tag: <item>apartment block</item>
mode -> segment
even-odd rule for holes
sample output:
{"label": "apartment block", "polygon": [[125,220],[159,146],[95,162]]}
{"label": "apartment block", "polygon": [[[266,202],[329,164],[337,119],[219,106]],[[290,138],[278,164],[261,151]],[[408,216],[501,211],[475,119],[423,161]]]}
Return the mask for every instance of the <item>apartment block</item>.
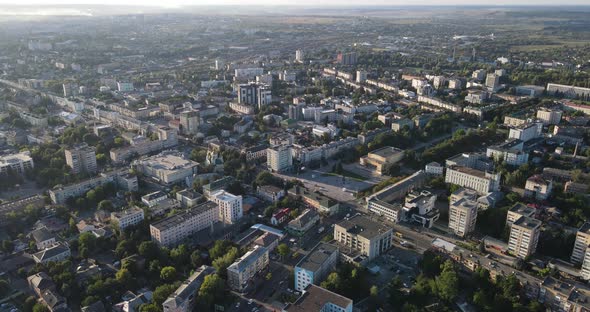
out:
{"label": "apartment block", "polygon": [[512,224],[510,232],[508,247],[509,252],[519,258],[524,259],[535,253],[541,229],[541,221],[528,217],[521,217]]}
{"label": "apartment block", "polygon": [[192,312],[194,308],[199,290],[204,281],[205,277],[214,273],[217,271],[212,267],[204,265],[195,270],[195,272],[186,280],[182,283],[180,287],[165,300],[163,304],[163,312]]}
{"label": "apartment block", "polygon": [[133,226],[138,224],[144,220],[144,210],[137,207],[131,207],[125,210],[117,212],[111,212],[111,220],[117,223],[118,228],[122,230],[130,226]]}
{"label": "apartment block", "polygon": [[248,285],[254,276],[266,268],[269,264],[269,252],[267,248],[256,245],[253,249],[249,251],[229,266],[227,270],[228,283],[231,288],[238,291],[243,291]]}
{"label": "apartment block", "polygon": [[516,203],[515,205],[508,210],[507,215],[506,224],[507,226],[511,226],[511,225],[522,217],[524,217],[533,218],[535,213],[535,209],[526,205],[522,203]]}
{"label": "apartment block", "polygon": [[547,108],[539,108],[536,115],[537,119],[537,120],[541,121],[544,125],[556,125],[560,123],[562,116],[563,112],[560,110],[551,109]]}
{"label": "apartment block", "polygon": [[464,237],[475,230],[476,221],[477,217],[478,206],[477,202],[473,201],[463,198],[451,204],[449,208],[449,227],[457,236]]}
{"label": "apartment block", "polygon": [[97,177],[95,177],[76,183],[64,186],[59,185],[50,190],[49,193],[52,202],[56,204],[64,204],[69,197],[77,197],[83,195],[90,190],[109,183],[113,183],[119,188],[129,191],[138,191],[138,182],[136,176],[129,174],[129,172],[125,170],[118,171],[114,171],[102,173]]}
{"label": "apartment block", "polygon": [[540,137],[542,133],[543,123],[538,123],[532,122],[534,123],[525,123],[515,127],[511,127],[509,133],[509,139],[518,139],[525,142]]}
{"label": "apartment block", "polygon": [[445,182],[473,189],[482,195],[492,192],[499,191],[500,185],[500,179],[501,177],[499,173],[492,173],[466,167],[453,165],[453,166],[448,167],[446,171]]}
{"label": "apartment block", "polygon": [[364,216],[358,215],[347,220],[342,221],[334,226],[334,239],[345,248],[349,248],[359,252],[370,260],[379,255],[385,252],[392,247],[392,242],[393,232],[392,228],[383,226],[382,224],[374,221]]}
{"label": "apartment block", "polygon": [[72,170],[73,174],[86,173],[93,173],[97,172],[96,150],[93,146],[89,146],[85,143],[76,145],[72,148],[65,149],[65,153],[66,163]]}
{"label": "apartment block", "polygon": [[590,222],[585,222],[578,230],[576,234],[576,238],[574,246],[571,257],[571,262],[576,263],[582,263],[585,259],[585,255],[588,250],[588,246],[590,246]]}
{"label": "apartment block", "polygon": [[281,312],[306,312],[310,311],[331,312],[353,312],[353,301],[346,297],[340,295],[318,286],[311,284],[304,290],[302,295],[293,303],[287,305]]}
{"label": "apartment block", "polygon": [[219,209],[217,204],[209,201],[188,210],[183,211],[179,213],[150,224],[150,234],[152,239],[163,246],[173,246],[178,244],[183,240],[196,233],[210,226],[219,221]]}
{"label": "apartment block", "polygon": [[303,258],[299,262],[294,269],[295,281],[294,290],[302,291],[306,289],[308,285],[312,284],[319,285],[335,267],[339,257],[339,251],[337,246],[328,243],[320,242]]}
{"label": "apartment block", "polygon": [[30,152],[26,151],[20,153],[7,155],[3,156],[0,156],[0,174],[4,174],[10,171],[17,174],[23,175],[26,171],[34,168],[34,163],[32,157],[30,156]]}
{"label": "apartment block", "polygon": [[529,158],[529,154],[524,151],[524,142],[520,140],[516,139],[510,139],[498,145],[491,146],[487,148],[486,155],[488,158],[492,158],[504,161],[509,165],[515,166],[519,166],[528,162]]}
{"label": "apartment block", "polygon": [[540,201],[548,199],[552,192],[553,184],[551,180],[547,180],[541,175],[533,175],[526,180],[525,187],[524,196],[526,197],[533,198]]}
{"label": "apartment block", "polygon": [[228,224],[232,224],[236,222],[243,217],[243,213],[242,196],[237,196],[222,190],[211,194],[210,200],[218,205],[219,215],[219,221]]}
{"label": "apartment block", "polygon": [[269,169],[275,172],[283,172],[291,170],[293,165],[292,150],[292,146],[272,146],[267,149],[267,165]]}

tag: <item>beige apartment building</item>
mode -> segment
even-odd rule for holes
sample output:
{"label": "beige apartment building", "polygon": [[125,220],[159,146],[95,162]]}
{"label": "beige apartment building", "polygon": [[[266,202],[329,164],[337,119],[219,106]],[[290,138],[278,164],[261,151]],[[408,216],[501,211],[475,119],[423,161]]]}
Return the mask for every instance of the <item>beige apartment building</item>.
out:
{"label": "beige apartment building", "polygon": [[509,252],[519,258],[524,259],[535,253],[540,233],[542,221],[528,217],[521,217],[512,224],[510,234],[508,246]]}
{"label": "beige apartment building", "polygon": [[347,220],[342,221],[334,226],[334,239],[343,246],[359,252],[370,260],[388,250],[392,246],[393,228],[383,226],[382,224],[374,221],[364,216],[355,216]]}
{"label": "beige apartment building", "polygon": [[150,227],[150,233],[152,240],[163,246],[173,246],[192,235],[210,226],[218,221],[218,205],[210,201],[205,203],[184,211],[151,224]]}
{"label": "beige apartment building", "polygon": [[466,199],[461,199],[450,205],[449,210],[449,228],[454,231],[455,234],[461,237],[464,237],[473,231],[475,228],[477,216],[478,206],[477,202]]}

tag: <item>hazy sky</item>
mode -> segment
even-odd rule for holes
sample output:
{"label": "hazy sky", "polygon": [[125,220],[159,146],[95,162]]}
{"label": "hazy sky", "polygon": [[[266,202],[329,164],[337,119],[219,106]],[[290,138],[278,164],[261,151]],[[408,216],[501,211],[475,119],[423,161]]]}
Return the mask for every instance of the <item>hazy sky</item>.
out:
{"label": "hazy sky", "polygon": [[84,4],[128,5],[138,5],[161,6],[168,7],[172,6],[193,5],[228,5],[232,4],[243,5],[322,5],[393,5],[397,6],[410,5],[590,5],[590,0],[564,0],[556,2],[555,0],[447,0],[414,0],[410,1],[406,0],[356,0],[0,0],[0,5],[19,5]]}

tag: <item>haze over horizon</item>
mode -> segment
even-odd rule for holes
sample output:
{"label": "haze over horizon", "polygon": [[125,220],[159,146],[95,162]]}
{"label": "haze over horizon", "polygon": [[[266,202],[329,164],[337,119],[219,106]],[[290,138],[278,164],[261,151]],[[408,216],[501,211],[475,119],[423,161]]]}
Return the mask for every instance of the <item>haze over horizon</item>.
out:
{"label": "haze over horizon", "polygon": [[[172,0],[163,2],[158,0],[129,0],[125,1],[109,0],[23,0],[16,3],[12,0],[0,0],[0,5],[9,6],[16,6],[39,5],[47,6],[56,5],[102,5],[135,6],[172,7],[187,6],[198,6],[202,5],[206,6],[229,5],[266,5],[273,6],[284,5],[301,6],[305,5],[322,6],[359,6],[358,1],[352,0],[300,0],[296,1],[290,0],[200,0],[196,1],[188,0]],[[452,0],[448,1],[432,0],[417,0],[410,4],[405,1],[397,0],[369,0],[363,2],[361,6],[419,6],[423,5],[428,6],[451,6],[455,5],[474,6],[519,6],[523,5],[538,6],[590,5],[587,0],[567,0],[557,3],[551,0],[502,0],[491,3],[489,1],[477,0]]]}

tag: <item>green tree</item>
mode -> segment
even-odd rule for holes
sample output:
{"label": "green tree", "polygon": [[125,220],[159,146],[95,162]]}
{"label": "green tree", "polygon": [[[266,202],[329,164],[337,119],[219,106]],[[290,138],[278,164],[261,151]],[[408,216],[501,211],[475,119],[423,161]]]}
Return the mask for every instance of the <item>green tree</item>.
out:
{"label": "green tree", "polygon": [[279,246],[278,244],[277,251],[278,253],[281,257],[283,259],[290,253],[290,249],[287,244],[283,243],[282,242]]}
{"label": "green tree", "polygon": [[452,262],[448,259],[443,265],[441,274],[435,278],[435,284],[437,293],[440,298],[448,302],[452,302],[456,297],[458,293],[459,279]]}
{"label": "green tree", "polygon": [[199,300],[202,306],[211,308],[210,307],[215,303],[221,302],[221,300],[224,296],[225,284],[222,278],[217,274],[212,274],[207,276],[206,276],[199,290],[198,294]]}
{"label": "green tree", "polygon": [[167,282],[171,282],[175,280],[177,275],[176,269],[174,267],[168,266],[163,268],[162,269],[160,273],[160,278],[165,281]]}
{"label": "green tree", "polygon": [[126,269],[121,269],[117,271],[116,275],[116,279],[123,287],[127,289],[131,288],[131,284],[133,277],[130,271]]}
{"label": "green tree", "polygon": [[155,303],[158,307],[161,306],[164,301],[175,291],[177,287],[175,285],[171,284],[164,284],[159,286],[157,286],[152,295],[153,303]]}
{"label": "green tree", "polygon": [[203,259],[201,258],[201,254],[199,250],[196,250],[192,252],[190,256],[191,265],[195,268],[200,267],[202,264],[203,266]]}
{"label": "green tree", "polygon": [[36,304],[35,304],[32,310],[34,312],[49,312],[49,310],[44,304],[38,303]]}
{"label": "green tree", "polygon": [[139,311],[142,312],[160,312],[161,310],[159,306],[154,303],[150,303],[148,304],[144,304],[140,306]]}
{"label": "green tree", "polygon": [[139,246],[138,251],[140,255],[149,260],[152,260],[158,257],[160,249],[156,243],[152,241],[143,241]]}

